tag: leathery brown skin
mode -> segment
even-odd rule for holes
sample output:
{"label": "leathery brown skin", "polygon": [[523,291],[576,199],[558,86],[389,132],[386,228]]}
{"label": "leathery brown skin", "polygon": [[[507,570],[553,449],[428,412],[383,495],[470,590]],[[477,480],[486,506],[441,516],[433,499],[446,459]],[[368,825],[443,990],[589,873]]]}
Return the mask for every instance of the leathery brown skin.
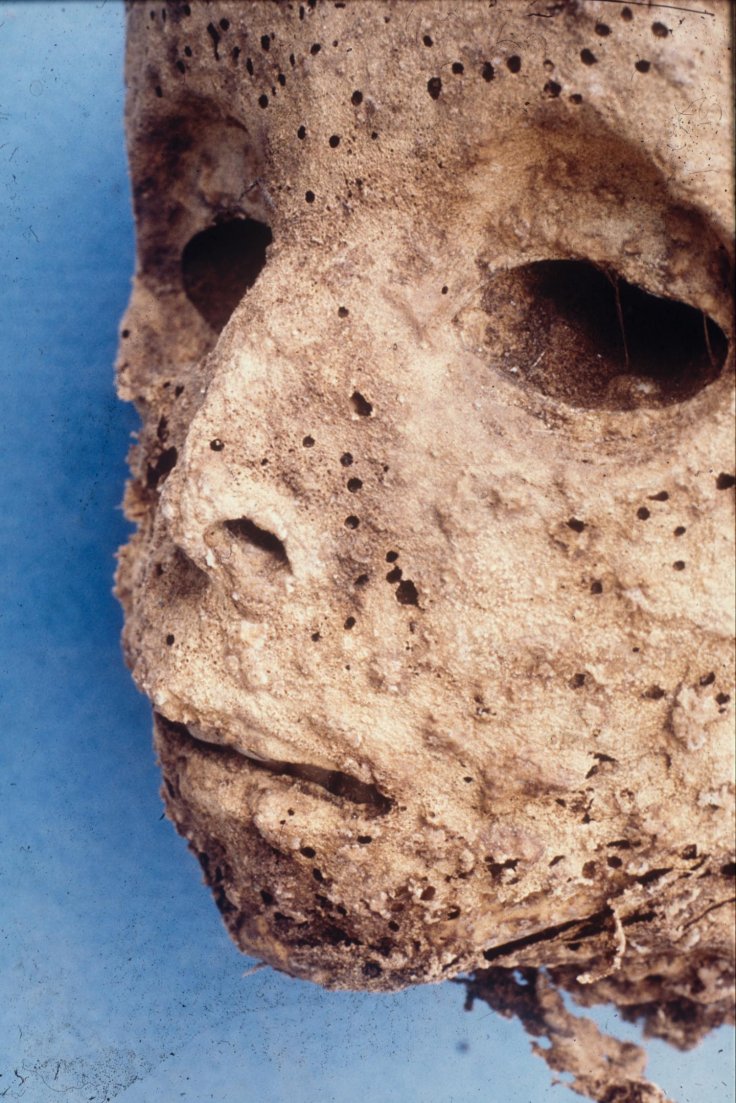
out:
{"label": "leathery brown skin", "polygon": [[[126,609],[125,651],[138,685],[151,698],[168,814],[199,856],[227,925],[241,949],[285,971],[332,987],[391,989],[494,965],[574,966],[586,982],[641,995],[656,972],[658,1000],[683,999],[727,1017],[732,966],[732,673],[733,365],[730,290],[732,268],[727,4],[716,4],[714,19],[654,20],[651,12],[606,4],[354,3],[134,3],[128,11],[128,136],[138,234],[138,265],[118,363],[119,390],[143,415],[125,507],[140,527],[121,555],[116,589]],[[581,295],[602,271],[608,280],[690,308],[702,318],[703,343],[652,382],[607,335],[603,356],[595,354],[597,315],[582,338],[570,320],[548,325],[555,289],[538,302],[540,263],[567,261]],[[220,333],[206,320],[218,307],[187,290],[186,246],[200,233],[238,218],[269,225],[272,238],[262,270]],[[642,332],[668,327],[644,297]],[[688,123],[695,98],[703,125]]]}

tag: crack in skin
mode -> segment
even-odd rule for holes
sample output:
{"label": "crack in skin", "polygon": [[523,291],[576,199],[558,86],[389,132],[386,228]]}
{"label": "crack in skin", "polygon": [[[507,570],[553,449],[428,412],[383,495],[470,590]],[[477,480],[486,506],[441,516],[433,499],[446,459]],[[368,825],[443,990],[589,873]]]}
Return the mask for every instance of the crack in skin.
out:
{"label": "crack in skin", "polygon": [[610,909],[604,909],[586,917],[569,921],[543,929],[533,934],[522,937],[484,951],[484,958],[490,962],[514,952],[545,941],[551,941],[559,935],[575,928],[583,928],[576,933],[578,938],[586,938],[602,932],[605,919],[609,917],[612,913]]}
{"label": "crack in skin", "polygon": [[736,902],[736,897],[731,897],[722,901],[714,903],[697,916],[687,922],[682,930],[686,930],[691,926],[702,919],[711,912],[726,905]]}

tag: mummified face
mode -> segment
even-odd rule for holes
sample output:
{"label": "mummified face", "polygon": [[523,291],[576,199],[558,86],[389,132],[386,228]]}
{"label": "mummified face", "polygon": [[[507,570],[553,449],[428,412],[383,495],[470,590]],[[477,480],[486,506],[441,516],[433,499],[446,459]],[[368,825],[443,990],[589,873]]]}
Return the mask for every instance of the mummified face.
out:
{"label": "mummified face", "polygon": [[[612,898],[640,914],[647,873],[726,846],[730,694],[732,453],[727,9],[654,23],[650,12],[607,4],[241,3],[134,5],[129,13],[128,132],[138,230],[139,267],[121,344],[120,386],[145,418],[125,505],[141,527],[122,555],[117,588],[127,609],[126,648],[137,682],[153,701],[169,813],[197,851],[231,931],[243,948],[289,971],[334,985],[388,987],[451,975],[489,960],[587,961],[604,950]],[[670,937],[653,923],[637,937],[641,953]],[[585,938],[563,940],[577,921],[589,923]]]}

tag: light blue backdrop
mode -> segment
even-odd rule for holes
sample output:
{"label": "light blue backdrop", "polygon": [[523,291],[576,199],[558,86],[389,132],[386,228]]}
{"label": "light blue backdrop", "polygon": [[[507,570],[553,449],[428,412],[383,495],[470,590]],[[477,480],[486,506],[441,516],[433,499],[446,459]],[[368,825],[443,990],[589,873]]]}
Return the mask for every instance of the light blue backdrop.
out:
{"label": "light blue backdrop", "polygon": [[[147,705],[134,689],[119,652],[120,611],[110,592],[114,552],[128,531],[118,507],[125,475],[124,457],[136,415],[114,398],[112,373],[118,322],[126,302],[133,263],[133,236],[122,134],[123,8],[118,1],[0,3],[0,677],[0,807],[4,821],[0,854],[3,990],[0,1006],[0,1097],[7,1100],[136,1103],[215,1100],[219,1103],[347,1103],[353,1101],[528,1103],[578,1100],[566,1087],[553,1088],[545,1065],[531,1055],[521,1027],[492,1015],[483,1004],[464,1014],[462,990],[450,984],[385,996],[330,994],[267,970],[244,977],[248,963],[231,946],[194,860],[162,816]],[[682,1103],[723,1103],[730,1094],[734,1034],[724,1029],[689,1056],[651,1044],[650,1073]]]}

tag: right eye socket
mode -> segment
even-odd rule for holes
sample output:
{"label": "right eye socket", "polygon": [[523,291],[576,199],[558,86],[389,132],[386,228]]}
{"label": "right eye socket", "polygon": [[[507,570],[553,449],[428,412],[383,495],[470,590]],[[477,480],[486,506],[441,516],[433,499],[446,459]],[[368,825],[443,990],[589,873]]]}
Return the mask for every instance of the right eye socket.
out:
{"label": "right eye socket", "polygon": [[272,232],[268,225],[253,219],[231,218],[218,223],[194,235],[183,249],[181,260],[182,279],[186,295],[208,324],[217,332],[221,332],[245,293],[253,286],[265,266],[267,250],[272,241]]}
{"label": "right eye socket", "polygon": [[701,311],[685,303],[659,297],[590,262],[578,260],[546,260],[492,274],[484,292],[483,307],[488,317],[485,338],[493,364],[518,382],[577,407],[619,409],[666,406],[689,399],[718,377],[726,360],[729,342],[720,327]]}

